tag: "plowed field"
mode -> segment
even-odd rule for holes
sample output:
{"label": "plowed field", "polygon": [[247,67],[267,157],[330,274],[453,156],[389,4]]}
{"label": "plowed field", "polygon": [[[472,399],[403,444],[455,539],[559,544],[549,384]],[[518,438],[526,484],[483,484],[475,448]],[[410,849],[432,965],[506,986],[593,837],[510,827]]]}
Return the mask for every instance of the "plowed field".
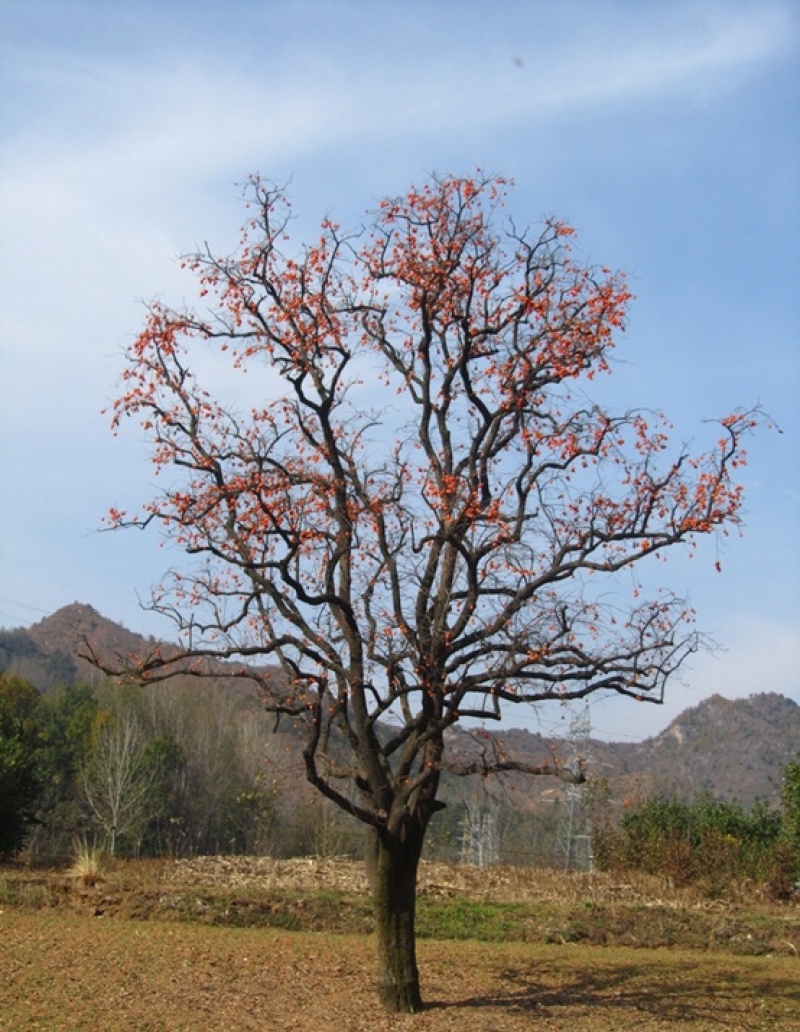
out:
{"label": "plowed field", "polygon": [[[611,1032],[688,1029],[777,1030],[800,1032],[800,964],[792,941],[784,951],[752,956],[710,950],[650,949],[563,942],[491,942],[424,939],[418,945],[427,1011],[417,1016],[388,1016],[379,1011],[373,987],[373,942],[370,934],[288,931],[270,927],[223,927],[198,920],[168,919],[152,912],[145,921],[124,916],[125,908],[93,905],[84,904],[0,904],[0,1029],[110,1032],[295,1030],[299,1032],[379,1032],[408,1029],[423,1032],[513,1032],[530,1029]],[[202,870],[185,870],[179,878],[184,895],[200,888]],[[178,872],[160,873],[161,890],[174,893]],[[433,882],[446,894],[467,890],[442,876]],[[491,892],[503,895],[503,880],[498,874]]]}

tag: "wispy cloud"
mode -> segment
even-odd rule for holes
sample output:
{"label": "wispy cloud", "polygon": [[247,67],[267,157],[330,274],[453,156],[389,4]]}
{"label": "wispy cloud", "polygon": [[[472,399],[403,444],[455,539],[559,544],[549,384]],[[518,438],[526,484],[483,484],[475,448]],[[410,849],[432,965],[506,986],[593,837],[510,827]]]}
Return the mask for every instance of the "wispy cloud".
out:
{"label": "wispy cloud", "polygon": [[[46,97],[37,118],[16,121],[20,158],[35,151],[43,129],[58,149],[52,158],[74,162],[81,178],[149,182],[152,175],[207,175],[251,156],[300,157],[315,149],[377,133],[382,136],[435,129],[447,135],[526,118],[550,118],[584,110],[644,101],[681,91],[692,94],[723,88],[730,78],[790,50],[795,33],[794,19],[787,4],[762,0],[757,3],[654,5],[634,20],[612,5],[567,5],[546,23],[561,39],[555,49],[536,9],[513,8],[514,46],[505,32],[474,33],[435,50],[436,31],[421,39],[415,18],[395,21],[393,47],[368,46],[370,15],[344,4],[339,10],[336,43],[300,26],[289,32],[285,50],[263,49],[257,63],[246,38],[240,60],[224,45],[213,61],[187,48],[177,55],[154,39],[154,51],[144,69],[137,55],[116,59],[97,52],[68,60],[31,49],[17,56],[20,78],[27,82],[32,103]],[[293,46],[303,47],[304,61],[292,61]],[[429,16],[442,22],[444,15],[423,4]],[[331,9],[319,24],[332,24]]]}

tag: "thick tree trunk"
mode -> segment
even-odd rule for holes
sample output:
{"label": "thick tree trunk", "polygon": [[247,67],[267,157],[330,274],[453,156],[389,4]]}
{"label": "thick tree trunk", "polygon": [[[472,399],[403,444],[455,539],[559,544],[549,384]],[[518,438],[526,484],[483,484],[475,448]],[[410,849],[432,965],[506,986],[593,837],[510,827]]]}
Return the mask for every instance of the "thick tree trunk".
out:
{"label": "thick tree trunk", "polygon": [[415,909],[418,866],[424,838],[424,830],[411,818],[396,836],[370,829],[367,838],[366,863],[375,911],[378,961],[378,990],[381,1003],[388,1012],[415,1013],[422,1009],[415,945]]}

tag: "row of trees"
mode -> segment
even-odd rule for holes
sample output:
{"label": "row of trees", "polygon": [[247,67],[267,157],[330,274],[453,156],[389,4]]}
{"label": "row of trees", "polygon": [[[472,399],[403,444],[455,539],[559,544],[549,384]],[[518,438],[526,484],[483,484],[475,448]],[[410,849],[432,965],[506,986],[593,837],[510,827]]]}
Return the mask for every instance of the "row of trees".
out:
{"label": "row of trees", "polygon": [[[301,738],[296,729],[275,735],[254,700],[239,698],[222,684],[204,687],[167,683],[139,686],[71,684],[42,693],[20,676],[0,674],[0,854],[24,853],[28,860],[56,862],[72,857],[76,842],[91,841],[105,851],[125,857],[239,853],[273,855],[362,855],[364,842],[355,822],[311,790],[302,777]],[[600,870],[640,870],[669,877],[676,884],[698,883],[715,894],[744,879],[767,885],[776,896],[787,895],[800,877],[800,758],[783,768],[780,810],[757,801],[750,809],[706,795],[689,801],[657,794],[619,812],[609,805],[609,785],[591,778],[581,793],[581,820],[591,829],[594,860]],[[458,862],[563,865],[564,808],[557,803],[533,808],[511,788],[495,793],[482,777],[446,778],[441,795],[448,806],[437,814],[427,841],[427,857]]]}
{"label": "row of trees", "polygon": [[[223,685],[160,684],[123,686],[112,682],[65,684],[41,693],[21,676],[0,673],[0,855],[24,854],[32,862],[63,862],[73,855],[76,842],[91,841],[107,852],[124,857],[242,853],[253,855],[363,855],[363,837],[353,819],[312,790],[304,780],[300,734],[288,726],[276,735],[255,700],[244,699]],[[486,782],[477,776],[470,779],[448,778],[445,793],[448,806],[438,813],[427,843],[427,855],[435,859],[540,864],[550,863],[557,848],[558,808],[528,810],[508,794],[488,795]],[[470,846],[480,825],[491,844],[478,856]]]}
{"label": "row of trees", "polygon": [[72,854],[76,839],[90,838],[111,853],[128,856],[236,852],[301,852],[315,850],[319,816],[296,804],[303,785],[294,739],[288,735],[272,735],[256,705],[244,705],[219,686],[207,685],[201,693],[187,685],[121,686],[108,681],[94,688],[86,684],[68,685],[41,695],[31,684],[11,673],[0,676],[0,853],[11,854],[23,846],[32,860],[61,860]]}

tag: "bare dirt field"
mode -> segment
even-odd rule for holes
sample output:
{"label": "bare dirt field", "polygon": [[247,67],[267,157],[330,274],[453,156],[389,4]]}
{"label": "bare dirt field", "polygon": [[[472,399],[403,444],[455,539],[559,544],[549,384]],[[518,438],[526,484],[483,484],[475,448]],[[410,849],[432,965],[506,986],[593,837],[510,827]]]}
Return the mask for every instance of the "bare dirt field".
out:
{"label": "bare dirt field", "polygon": [[[295,1030],[299,1032],[346,1032],[414,1029],[423,1032],[513,1032],[532,1029],[604,1032],[631,1030],[800,1030],[800,961],[797,956],[795,907],[770,927],[776,944],[753,956],[743,952],[748,939],[732,950],[587,945],[572,941],[496,941],[421,939],[418,950],[427,1010],[416,1016],[387,1016],[378,1009],[373,986],[373,943],[369,934],[221,925],[209,916],[207,885],[214,881],[218,895],[227,882],[227,902],[257,891],[264,900],[292,890],[295,908],[320,891],[339,908],[358,907],[360,873],[354,866],[296,861],[285,867],[266,862],[215,861],[117,871],[96,885],[78,888],[51,874],[46,884],[27,875],[15,886],[5,878],[0,909],[0,1030],[22,1029],[163,1032],[178,1030]],[[501,901],[526,890],[550,913],[573,903],[586,909],[590,881],[569,880],[560,900],[553,899],[564,879],[532,878],[530,873],[425,869],[423,896],[457,901],[466,892],[472,899]],[[152,908],[142,921],[126,914],[136,913],[137,886],[144,899],[199,901],[205,919]],[[591,908],[598,908],[604,895],[641,891],[595,878]],[[659,901],[668,907],[689,908],[678,899]]]}

